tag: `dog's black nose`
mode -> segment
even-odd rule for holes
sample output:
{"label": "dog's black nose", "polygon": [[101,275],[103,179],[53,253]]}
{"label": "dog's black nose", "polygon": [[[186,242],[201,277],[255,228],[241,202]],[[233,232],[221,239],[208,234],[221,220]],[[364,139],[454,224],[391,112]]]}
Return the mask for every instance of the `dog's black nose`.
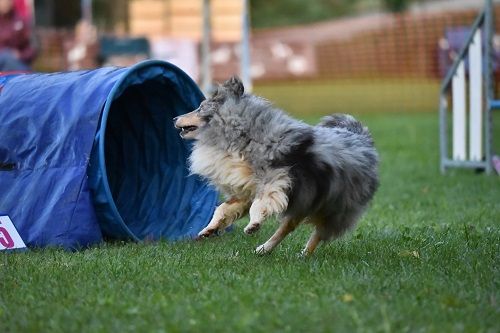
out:
{"label": "dog's black nose", "polygon": [[178,117],[174,117],[173,120],[174,123],[178,120],[180,116],[176,116]]}

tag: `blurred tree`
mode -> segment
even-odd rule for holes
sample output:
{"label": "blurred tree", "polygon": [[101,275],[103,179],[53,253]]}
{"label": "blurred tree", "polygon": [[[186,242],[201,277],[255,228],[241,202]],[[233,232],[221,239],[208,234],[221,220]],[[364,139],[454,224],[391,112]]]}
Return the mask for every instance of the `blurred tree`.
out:
{"label": "blurred tree", "polygon": [[[49,26],[56,27],[73,28],[81,17],[81,5],[79,0],[35,0],[35,8],[36,22],[38,26]],[[107,31],[113,31],[118,28],[125,30],[128,17],[128,4],[129,0],[93,0],[93,16],[94,22],[100,30]]]}
{"label": "blurred tree", "polygon": [[107,31],[114,31],[115,29],[126,30],[128,18],[128,6],[129,0],[93,0],[93,10],[94,22],[100,30]]}
{"label": "blurred tree", "polygon": [[407,9],[411,3],[418,2],[429,2],[438,0],[307,0],[250,0],[251,18],[252,26],[256,28],[262,28],[310,23],[350,15],[383,10],[387,10],[393,12],[401,12]]}
{"label": "blurred tree", "polygon": [[356,3],[360,0],[315,0],[311,1],[297,0],[251,0],[250,3],[252,26],[256,28],[260,28],[309,23],[347,15],[355,13]]}
{"label": "blurred tree", "polygon": [[401,12],[407,9],[407,8],[412,0],[383,0],[384,5],[389,11],[394,12]]}
{"label": "blurred tree", "polygon": [[34,2],[35,8],[35,19],[38,26],[48,26],[70,28],[74,26],[78,20],[81,14],[80,11],[80,5],[79,1],[55,0],[38,0]]}

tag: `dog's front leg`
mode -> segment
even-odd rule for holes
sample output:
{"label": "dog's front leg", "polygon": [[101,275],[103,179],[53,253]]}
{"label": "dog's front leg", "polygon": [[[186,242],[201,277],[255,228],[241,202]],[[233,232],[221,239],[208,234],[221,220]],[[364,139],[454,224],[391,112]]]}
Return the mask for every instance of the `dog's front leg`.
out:
{"label": "dog's front leg", "polygon": [[244,233],[251,234],[259,230],[263,221],[268,217],[275,214],[280,214],[285,211],[288,205],[288,194],[290,187],[291,181],[289,177],[289,173],[287,169],[275,169],[262,177],[261,182],[256,191],[257,194],[252,202],[249,213],[250,217],[250,223],[244,228]]}
{"label": "dog's front leg", "polygon": [[288,199],[287,195],[283,192],[275,192],[270,193],[266,192],[256,198],[252,203],[249,213],[250,217],[250,221],[243,231],[246,233],[251,234],[259,230],[262,224],[266,218],[272,215],[277,214],[284,212],[288,204]]}
{"label": "dog's front leg", "polygon": [[235,198],[231,198],[217,207],[212,218],[210,222],[203,230],[199,232],[198,237],[208,237],[212,235],[218,231],[226,228],[232,224],[236,220],[246,213],[249,205],[248,200],[237,199]]}

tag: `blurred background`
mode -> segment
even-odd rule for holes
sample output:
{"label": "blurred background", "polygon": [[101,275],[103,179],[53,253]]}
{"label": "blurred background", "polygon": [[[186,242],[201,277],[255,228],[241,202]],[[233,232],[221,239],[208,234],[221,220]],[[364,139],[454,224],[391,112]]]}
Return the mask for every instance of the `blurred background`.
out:
{"label": "blurred background", "polygon": [[[31,65],[33,70],[47,72],[93,68],[104,65],[126,66],[147,58],[167,60],[179,66],[208,91],[207,82],[220,82],[234,74],[243,75],[256,93],[263,95],[291,113],[321,114],[335,112],[363,113],[368,112],[437,112],[439,84],[464,41],[469,28],[485,2],[478,0],[215,0],[14,0],[16,10],[32,24],[32,45],[37,55]],[[500,53],[500,38],[494,37],[494,49]],[[495,0],[495,17],[500,13],[500,4]],[[244,42],[248,28],[248,45]],[[495,26],[500,28],[500,19]]]}

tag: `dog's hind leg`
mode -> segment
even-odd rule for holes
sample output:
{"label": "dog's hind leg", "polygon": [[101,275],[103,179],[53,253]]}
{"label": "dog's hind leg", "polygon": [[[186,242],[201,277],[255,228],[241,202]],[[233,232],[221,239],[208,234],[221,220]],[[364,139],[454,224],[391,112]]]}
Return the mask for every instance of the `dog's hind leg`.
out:
{"label": "dog's hind leg", "polygon": [[318,227],[315,227],[315,229],[311,235],[304,249],[302,250],[301,255],[304,256],[308,256],[312,254],[315,250],[321,241],[322,240],[321,235],[321,233],[318,229]]}
{"label": "dog's hind leg", "polygon": [[315,225],[315,229],[311,235],[306,245],[301,254],[305,256],[311,255],[316,249],[320,242],[324,242],[341,237],[346,231],[353,227],[361,214],[362,210],[354,210],[338,215],[332,215],[325,218],[319,218],[313,219],[313,224]]}
{"label": "dog's hind leg", "polygon": [[314,225],[314,230],[304,248],[301,252],[301,256],[308,256],[312,254],[315,250],[321,241],[327,240],[330,236],[332,232],[328,227],[326,220],[320,217],[315,216],[310,218],[310,223]]}
{"label": "dog's hind leg", "polygon": [[255,251],[258,254],[263,254],[270,253],[287,235],[296,229],[301,220],[299,219],[293,219],[286,216],[281,222],[278,228],[268,241],[263,244],[257,247]]}
{"label": "dog's hind leg", "polygon": [[217,207],[211,220],[205,228],[199,232],[198,237],[208,237],[214,234],[219,230],[223,230],[232,224],[236,220],[242,216],[247,212],[249,204],[248,200],[235,199],[233,198],[223,203]]}

